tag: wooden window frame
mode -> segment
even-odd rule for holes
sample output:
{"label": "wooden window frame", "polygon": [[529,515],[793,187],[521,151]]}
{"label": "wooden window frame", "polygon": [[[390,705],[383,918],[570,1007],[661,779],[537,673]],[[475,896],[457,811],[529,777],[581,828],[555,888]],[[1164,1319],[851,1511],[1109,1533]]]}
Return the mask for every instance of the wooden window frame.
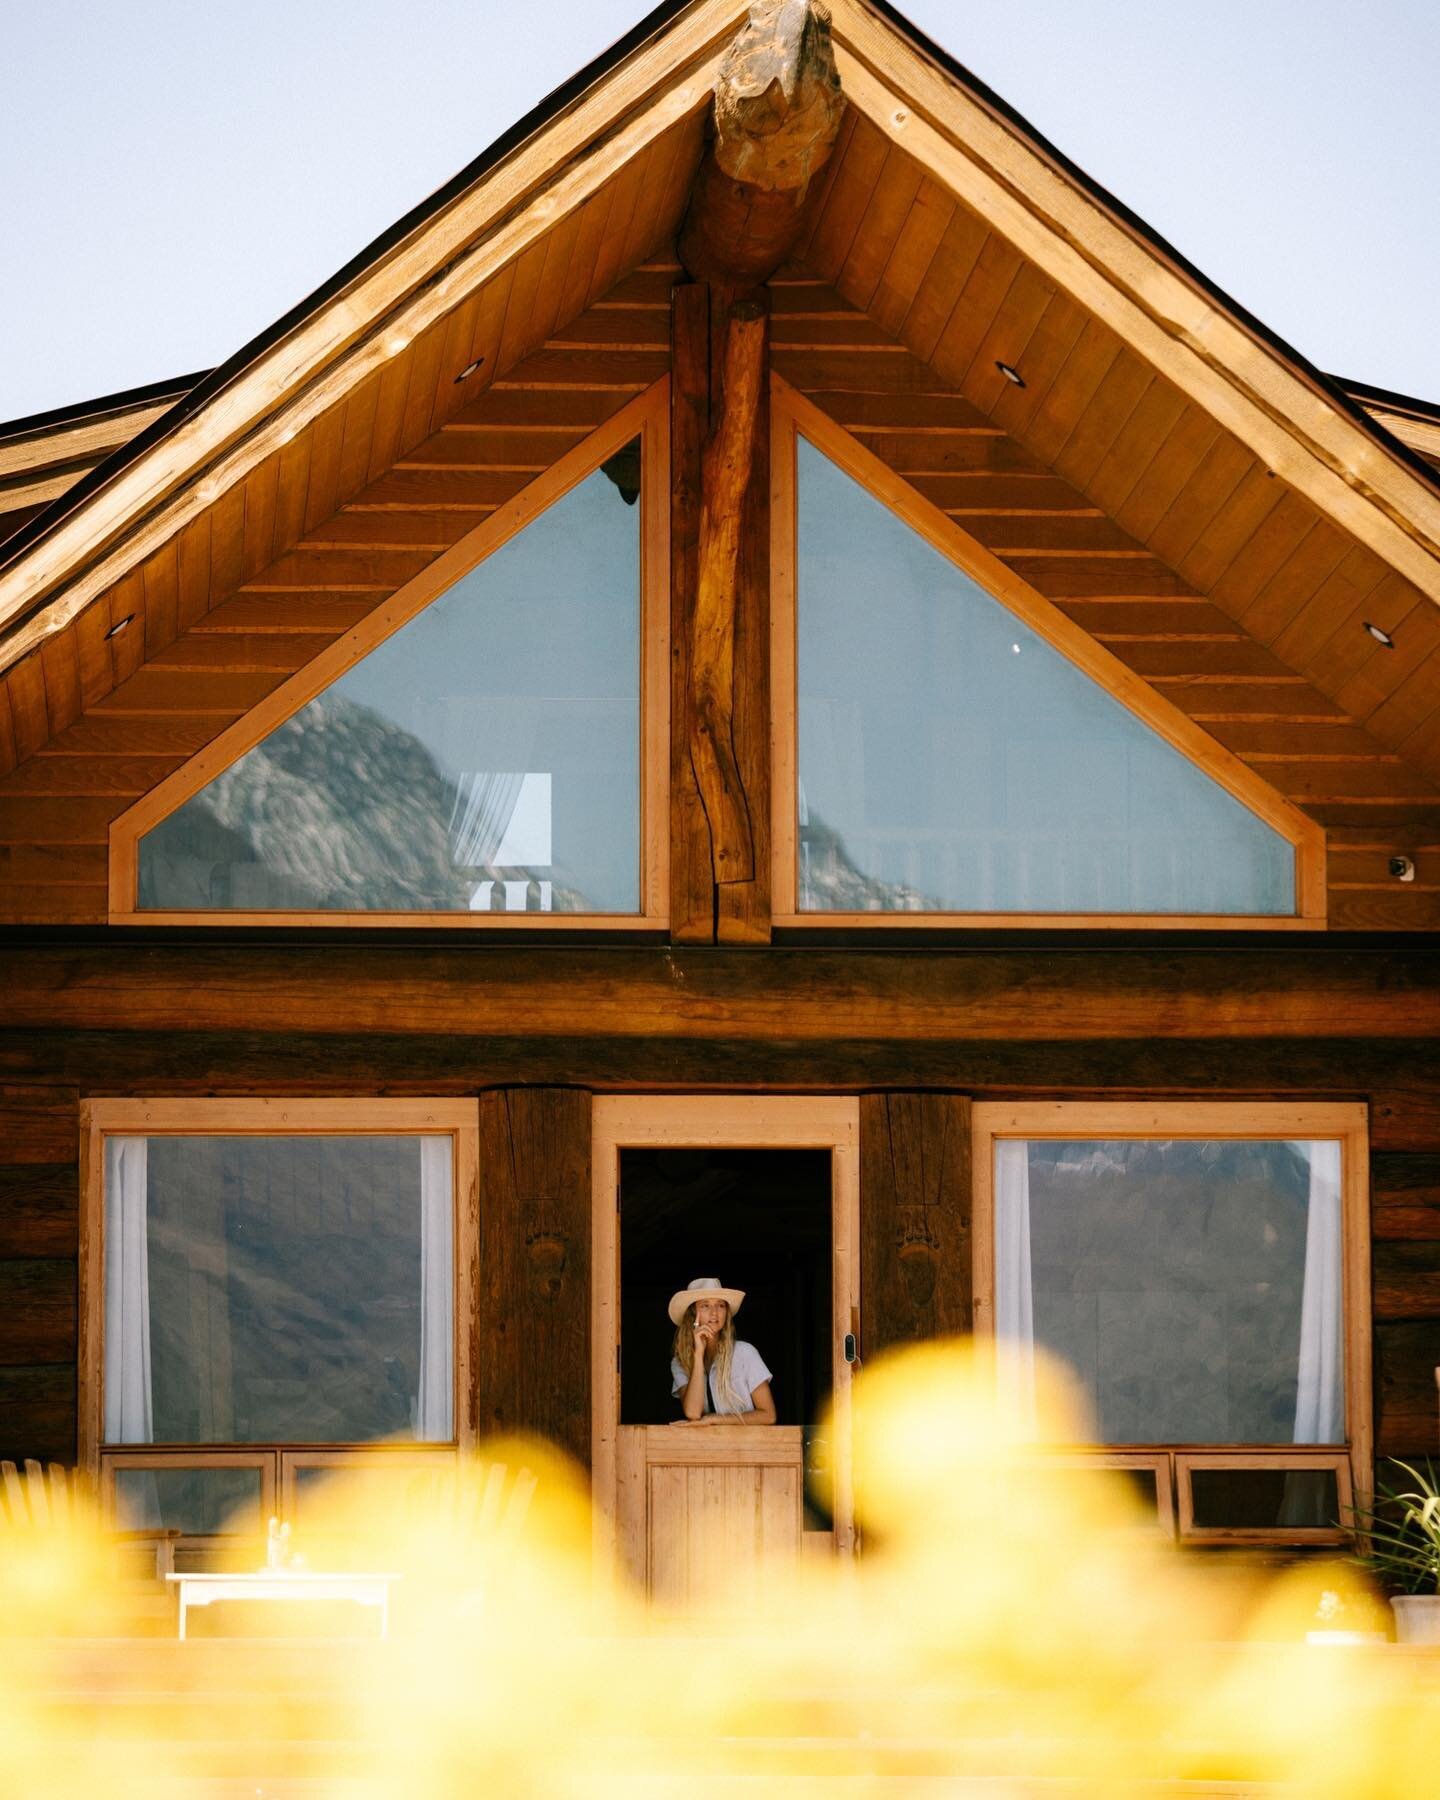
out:
{"label": "wooden window frame", "polygon": [[1175,1487],[1171,1454],[1163,1449],[1130,1449],[1108,1447],[1100,1450],[1047,1450],[1037,1454],[1036,1463],[1042,1474],[1046,1469],[1091,1470],[1099,1468],[1120,1471],[1139,1469],[1152,1472],[1155,1478],[1156,1496],[1155,1526],[1166,1538],[1173,1539],[1176,1533]]}
{"label": "wooden window frame", "polygon": [[[772,844],[773,924],[780,928],[895,930],[963,927],[1257,930],[1312,930],[1325,924],[1327,911],[1325,831],[1092,637],[781,377],[772,375],[771,514]],[[802,436],[1113,698],[1294,848],[1296,911],[1287,914],[798,911],[798,635],[797,439]]]}
{"label": "wooden window frame", "polygon": [[1217,1444],[1094,1446],[1089,1454],[1164,1453],[1174,1460],[1177,1528],[1183,1542],[1334,1542],[1337,1534],[1290,1528],[1256,1531],[1196,1532],[1188,1508],[1188,1468],[1200,1466],[1244,1467],[1250,1458],[1260,1458],[1258,1466],[1293,1469],[1347,1464],[1346,1511],[1358,1501],[1363,1508],[1373,1490],[1373,1438],[1371,1372],[1368,1114],[1363,1103],[1161,1101],[1079,1101],[981,1102],[972,1106],[974,1329],[978,1337],[994,1338],[994,1146],[1000,1140],[1123,1141],[1141,1139],[1337,1141],[1341,1144],[1342,1278],[1345,1361],[1345,1440],[1338,1445],[1259,1446]]}
{"label": "wooden window frame", "polygon": [[[1249,1447],[1231,1452],[1177,1450],[1174,1454],[1179,1536],[1181,1543],[1203,1545],[1265,1545],[1279,1541],[1323,1545],[1345,1544],[1350,1534],[1344,1522],[1354,1519],[1354,1498],[1350,1464],[1342,1446],[1329,1455],[1314,1451],[1291,1453],[1282,1448]],[[1211,1469],[1242,1470],[1273,1470],[1289,1473],[1313,1470],[1335,1472],[1340,1526],[1335,1528],[1279,1527],[1230,1527],[1196,1526],[1191,1479],[1192,1473]]]}
{"label": "wooden window frame", "polygon": [[[832,1420],[837,1444],[850,1445],[852,1420],[851,1365],[842,1354],[845,1334],[859,1335],[860,1275],[859,1101],[856,1097],[636,1095],[595,1097],[592,1106],[592,1257],[591,1261],[592,1473],[594,1545],[599,1567],[612,1567],[616,1553],[616,1520],[612,1511],[620,1475],[617,1454],[620,1408],[619,1367],[621,1281],[619,1215],[621,1151],[628,1148],[689,1147],[820,1149],[831,1153]],[[853,1473],[847,1448],[834,1461],[833,1532],[808,1534],[833,1540],[835,1551],[848,1555],[855,1547]]]}
{"label": "wooden window frame", "polygon": [[345,1470],[350,1469],[372,1469],[382,1465],[412,1469],[436,1469],[453,1473],[456,1466],[456,1446],[441,1444],[429,1447],[421,1443],[387,1443],[362,1449],[302,1446],[282,1448],[278,1456],[280,1517],[292,1521],[297,1520],[296,1493],[298,1471],[305,1469]]}
{"label": "wooden window frame", "polygon": [[[391,1454],[389,1443],[344,1445],[264,1443],[107,1445],[104,1441],[104,1139],[109,1136],[450,1136],[453,1148],[454,1208],[453,1391],[451,1439],[431,1445],[404,1443],[397,1452],[454,1453],[472,1448],[478,1436],[473,1378],[476,1264],[478,1255],[478,1101],[372,1098],[312,1099],[92,1099],[81,1104],[77,1437],[79,1465],[113,1487],[112,1468],[146,1466],[224,1467],[297,1453],[342,1452],[355,1456]],[[284,1468],[277,1461],[270,1479],[273,1505]]]}
{"label": "wooden window frame", "polygon": [[[491,931],[665,931],[669,922],[669,516],[670,510],[669,377],[661,377],[461,539],[114,820],[109,829],[108,920],[111,925],[237,927],[434,928]],[[633,914],[199,909],[139,909],[139,840],[551,507],[636,436],[641,439],[639,668],[640,910]]]}
{"label": "wooden window frame", "polygon": [[[271,1448],[220,1450],[200,1449],[196,1454],[177,1448],[136,1447],[101,1451],[99,1471],[101,1512],[112,1520],[117,1513],[116,1474],[126,1470],[148,1471],[253,1468],[260,1472],[259,1525],[257,1536],[264,1536],[265,1521],[277,1513],[277,1455]],[[182,1534],[178,1541],[181,1549],[229,1541],[238,1543],[251,1541],[246,1533]]]}

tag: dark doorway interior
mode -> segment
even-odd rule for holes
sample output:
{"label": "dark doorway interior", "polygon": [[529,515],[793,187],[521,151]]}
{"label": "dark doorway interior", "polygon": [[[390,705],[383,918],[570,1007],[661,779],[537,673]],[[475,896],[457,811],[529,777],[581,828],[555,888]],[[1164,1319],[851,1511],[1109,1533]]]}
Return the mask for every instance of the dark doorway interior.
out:
{"label": "dark doorway interior", "polygon": [[665,1423],[680,1414],[671,1392],[672,1327],[665,1308],[671,1295],[697,1276],[712,1276],[747,1293],[736,1334],[754,1344],[770,1369],[780,1424],[810,1425],[828,1399],[831,1386],[831,1161],[829,1151],[730,1149],[624,1149],[621,1154],[621,1424]]}

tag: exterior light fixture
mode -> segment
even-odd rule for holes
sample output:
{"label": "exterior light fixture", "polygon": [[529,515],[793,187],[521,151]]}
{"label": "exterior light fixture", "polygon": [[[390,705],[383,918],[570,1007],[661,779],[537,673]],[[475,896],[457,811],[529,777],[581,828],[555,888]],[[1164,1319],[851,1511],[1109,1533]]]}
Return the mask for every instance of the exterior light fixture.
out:
{"label": "exterior light fixture", "polygon": [[485,362],[484,355],[476,358],[464,367],[454,378],[456,384],[462,383],[478,372]]}
{"label": "exterior light fixture", "polygon": [[122,634],[133,621],[134,613],[123,617],[114,623],[105,634],[106,640],[112,639]]}
{"label": "exterior light fixture", "polygon": [[997,359],[995,365],[998,371],[1011,383],[1019,388],[1025,388],[1027,384],[1024,379],[1014,367],[1002,360]]}
{"label": "exterior light fixture", "polygon": [[1364,630],[1377,642],[1387,649],[1395,649],[1395,641],[1388,631],[1367,619],[1364,623]]}
{"label": "exterior light fixture", "polygon": [[1388,866],[1391,876],[1398,881],[1409,883],[1415,880],[1416,868],[1412,859],[1404,854],[1390,857]]}

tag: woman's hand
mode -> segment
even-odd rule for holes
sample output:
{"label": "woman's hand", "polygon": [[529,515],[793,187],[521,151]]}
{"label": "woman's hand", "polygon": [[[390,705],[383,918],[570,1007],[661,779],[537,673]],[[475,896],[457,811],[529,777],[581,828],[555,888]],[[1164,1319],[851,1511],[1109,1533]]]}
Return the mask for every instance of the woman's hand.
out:
{"label": "woman's hand", "polygon": [[712,1350],[718,1335],[712,1327],[702,1325],[696,1328],[694,1346],[695,1366],[703,1367],[706,1356]]}

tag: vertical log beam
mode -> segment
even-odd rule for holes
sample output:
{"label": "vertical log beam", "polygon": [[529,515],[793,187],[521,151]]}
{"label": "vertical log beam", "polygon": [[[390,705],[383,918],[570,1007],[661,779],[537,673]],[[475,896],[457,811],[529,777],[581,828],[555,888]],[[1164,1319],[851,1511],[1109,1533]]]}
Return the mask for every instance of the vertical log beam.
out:
{"label": "vertical log beam", "polygon": [[732,737],[738,585],[743,517],[754,459],[759,399],[764,373],[766,318],[764,306],[750,299],[732,306],[725,328],[718,413],[703,453],[696,598],[691,637],[690,688],[688,698],[691,762],[709,826],[712,871],[716,886],[754,880],[755,860],[748,803]]}
{"label": "vertical log beam", "polygon": [[481,1094],[478,1165],[480,1241],[476,1315],[472,1327],[472,1361],[479,1435],[519,1431],[545,1436],[588,1468],[590,1448],[590,1183],[591,1105],[588,1092],[559,1088],[514,1088]]}
{"label": "vertical log beam", "polygon": [[970,1102],[966,1096],[928,1093],[892,1093],[861,1096],[860,1110],[861,1232],[861,1296],[864,1355],[873,1356],[885,1349],[938,1336],[969,1332],[972,1323]]}
{"label": "vertical log beam", "polygon": [[765,942],[769,938],[768,433],[767,299],[763,292],[736,297],[700,283],[675,290],[672,345],[672,932],[677,941]]}

